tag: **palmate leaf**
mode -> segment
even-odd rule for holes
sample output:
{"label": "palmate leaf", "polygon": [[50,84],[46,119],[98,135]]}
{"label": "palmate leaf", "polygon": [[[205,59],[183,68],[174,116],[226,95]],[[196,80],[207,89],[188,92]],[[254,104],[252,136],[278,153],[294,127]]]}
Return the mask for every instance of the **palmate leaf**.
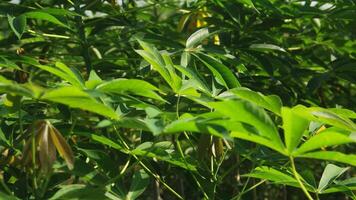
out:
{"label": "palmate leaf", "polygon": [[25,86],[26,85],[22,85],[9,80],[4,77],[0,75],[0,93],[8,93],[23,96],[30,97],[34,97],[35,95],[33,91]]}
{"label": "palmate leaf", "polygon": [[9,195],[0,191],[0,200],[20,200],[20,199],[12,195]]}
{"label": "palmate leaf", "polygon": [[[295,178],[289,174],[282,172],[271,167],[264,166],[260,166],[260,167],[255,168],[252,172],[244,175],[243,176],[256,178],[268,180],[273,182],[274,183],[278,184],[282,184],[294,187],[300,188],[300,186]],[[310,191],[314,191],[314,188],[304,181],[303,180],[305,187],[306,185],[306,189]]]}
{"label": "palmate leaf", "polygon": [[162,161],[167,162],[174,165],[188,170],[195,171],[197,170],[195,164],[186,163],[182,160],[181,160],[179,156],[175,154],[172,154],[173,149],[171,149],[172,145],[170,142],[163,142],[157,143],[147,142],[140,145],[132,150],[127,150],[120,144],[107,137],[89,133],[85,132],[76,132],[76,134],[82,135],[90,138],[97,142],[115,149],[121,151],[122,153],[151,158],[155,158]]}
{"label": "palmate leaf", "polygon": [[208,86],[206,82],[199,77],[194,71],[189,68],[180,66],[178,65],[174,65],[174,67],[184,75],[186,76],[196,84],[196,88],[206,93],[211,94],[211,90]]}
{"label": "palmate leaf", "polygon": [[281,114],[283,121],[283,125],[284,135],[286,147],[289,153],[292,153],[297,146],[300,142],[304,132],[307,128],[309,124],[309,121],[302,117],[296,112],[295,113],[293,109],[290,108],[284,107],[283,106]]}
{"label": "palmate leaf", "polygon": [[15,63],[5,57],[1,56],[0,57],[0,67],[10,68],[18,70],[21,70],[21,68]]}
{"label": "palmate leaf", "polygon": [[56,62],[55,67],[43,65],[39,65],[37,64],[33,65],[33,66],[46,71],[59,77],[62,79],[67,81],[73,85],[78,87],[80,88],[84,88],[84,81],[82,76],[74,69],[72,69],[68,67],[64,64],[59,62]]}
{"label": "palmate leaf", "polygon": [[322,148],[322,147],[326,147],[350,143],[355,143],[356,141],[355,137],[355,133],[351,133],[351,132],[336,128],[329,128],[327,129],[322,131],[315,135],[310,138],[297,149],[293,154],[293,155],[297,155],[302,154],[306,152]]}
{"label": "palmate leaf", "polygon": [[348,109],[342,108],[330,108],[327,110],[329,110],[334,113],[338,115],[343,117],[352,119],[356,119],[356,113],[353,111]]}
{"label": "palmate leaf", "polygon": [[259,136],[271,141],[277,149],[282,149],[284,148],[278,132],[273,122],[265,111],[261,108],[249,102],[242,100],[224,100],[226,101],[208,103],[213,108],[218,112],[226,116],[226,117],[230,117],[231,121],[243,122],[252,126],[256,128]]}
{"label": "palmate leaf", "polygon": [[27,21],[26,16],[21,15],[17,17],[15,17],[8,15],[8,21],[10,26],[12,30],[18,38],[19,39],[21,39],[22,35],[25,31],[27,25]]}
{"label": "palmate leaf", "polygon": [[135,172],[132,179],[131,185],[129,191],[126,196],[126,199],[130,200],[134,200],[138,198],[146,189],[150,181],[150,177],[144,170],[140,170],[136,172]]}
{"label": "palmate leaf", "polygon": [[192,54],[196,57],[210,70],[218,81],[224,86],[228,89],[239,87],[241,86],[239,82],[236,77],[229,68],[214,58],[209,55],[201,53],[197,54]]}
{"label": "palmate leaf", "polygon": [[143,50],[135,50],[136,52],[137,53],[147,61],[164,79],[169,85],[172,83],[172,80],[168,71],[164,66],[165,66],[164,61],[158,50],[147,43],[140,41],[141,46],[145,49]]}
{"label": "palmate leaf", "polygon": [[356,155],[354,154],[345,154],[340,152],[334,151],[313,151],[315,152],[310,152],[298,155],[295,157],[306,158],[310,158],[324,160],[330,161],[334,161],[347,164],[354,166],[356,166]]}
{"label": "palmate leaf", "polygon": [[173,145],[170,141],[164,141],[162,142],[155,143],[151,142],[146,142],[141,144],[131,151],[131,153],[138,156],[142,156],[151,158],[155,158],[162,161],[167,162],[174,165],[190,171],[196,171],[197,167],[193,163],[192,161],[189,161],[188,157],[183,160],[178,154],[174,152]]}
{"label": "palmate leaf", "polygon": [[299,113],[299,115],[311,121],[315,121],[327,124],[346,130],[352,131],[356,131],[356,126],[354,122],[347,118],[347,116],[342,116],[335,113],[330,110],[324,108],[316,107],[312,107],[308,108],[304,106],[300,105],[298,105],[293,108],[295,112]]}
{"label": "palmate leaf", "polygon": [[169,52],[165,52],[161,54],[165,64],[165,67],[168,71],[172,81],[170,84],[174,92],[178,92],[181,88],[182,84],[182,81],[180,77],[176,74],[175,70],[174,65],[170,56],[168,53]]}
{"label": "palmate leaf", "polygon": [[249,101],[272,112],[277,114],[280,115],[281,111],[282,103],[281,99],[278,96],[274,95],[269,95],[267,96],[262,94],[258,92],[253,91],[247,88],[241,87],[237,88],[235,88],[223,93],[219,95],[223,97],[232,94],[239,98]]}
{"label": "palmate leaf", "polygon": [[282,48],[276,45],[270,44],[253,44],[248,48],[258,51],[277,51],[286,52],[285,49]]}
{"label": "palmate leaf", "polygon": [[105,188],[101,188],[93,187],[87,185],[81,184],[69,184],[71,185],[67,185],[61,186],[60,190],[59,190],[50,198],[48,199],[53,200],[64,200],[62,199],[71,200],[86,199],[91,200],[95,200],[99,199],[106,200],[112,199],[107,196],[107,192]]}
{"label": "palmate leaf", "polygon": [[41,11],[31,11],[23,14],[23,16],[27,17],[28,18],[37,19],[47,21],[60,26],[62,27],[69,28],[69,27],[52,15],[48,13]]}
{"label": "palmate leaf", "polygon": [[186,44],[186,48],[192,48],[196,46],[211,35],[209,32],[208,28],[203,28],[201,29],[200,29],[195,32],[187,39]]}
{"label": "palmate leaf", "polygon": [[221,84],[227,88],[225,89],[230,89],[234,88],[241,87],[241,86],[235,74],[231,71],[229,67],[228,67],[217,59],[210,55],[203,53],[199,53],[197,54],[191,54],[193,55],[201,61],[211,72],[214,76],[218,83]]}
{"label": "palmate leaf", "polygon": [[145,81],[136,79],[115,79],[115,80],[104,82],[96,87],[96,91],[97,90],[108,93],[118,94],[125,95],[130,94],[137,95],[154,99],[165,101],[163,98],[158,95],[155,91],[159,91],[160,90],[151,84]]}
{"label": "palmate leaf", "polygon": [[63,104],[73,108],[77,108],[99,114],[106,117],[113,119],[118,119],[119,115],[111,108],[97,101],[87,93],[81,90],[76,87],[70,86],[65,86],[67,87],[62,87],[46,92],[40,99],[45,100]]}
{"label": "palmate leaf", "polygon": [[342,168],[332,164],[328,164],[325,168],[319,183],[318,190],[319,193],[323,192],[327,187],[329,185],[336,179],[349,169],[350,168]]}
{"label": "palmate leaf", "polygon": [[323,194],[339,192],[350,192],[356,190],[356,177],[352,177],[344,180],[338,181],[340,180],[334,180],[334,184],[330,185],[324,190],[319,193]]}

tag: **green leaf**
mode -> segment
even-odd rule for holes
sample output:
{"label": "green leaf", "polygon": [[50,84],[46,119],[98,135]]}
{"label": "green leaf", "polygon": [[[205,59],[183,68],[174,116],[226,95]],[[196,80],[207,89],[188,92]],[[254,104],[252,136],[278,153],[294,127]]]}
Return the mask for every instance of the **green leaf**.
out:
{"label": "green leaf", "polygon": [[173,81],[168,70],[165,67],[165,62],[162,57],[158,50],[156,48],[145,42],[138,40],[141,46],[144,50],[135,50],[136,52],[137,53],[147,61],[164,79],[170,86],[172,82]]}
{"label": "green leaf", "polygon": [[225,93],[223,93],[219,96],[224,96],[227,94],[231,93],[237,96],[238,98],[246,100],[256,104],[257,105],[262,107],[279,115],[280,115],[281,111],[282,104],[281,100],[278,96],[274,95],[270,95],[266,96],[258,92],[253,91],[247,88],[241,87],[237,88],[235,88],[230,90]]}
{"label": "green leaf", "polygon": [[242,139],[248,141],[265,146],[278,152],[284,155],[287,155],[284,149],[281,147],[277,145],[272,141],[271,140],[261,136],[254,133],[248,132],[250,131],[242,126],[241,126],[239,130],[232,130],[230,134],[231,137],[236,138]]}
{"label": "green leaf", "polygon": [[339,115],[335,113],[328,109],[317,107],[312,107],[308,108],[304,106],[300,105],[293,107],[293,109],[305,118],[311,121],[315,121],[320,122],[334,126],[343,129],[351,131],[356,131],[356,125],[349,119],[345,117]]}
{"label": "green leaf", "polygon": [[28,18],[37,19],[47,21],[60,26],[64,27],[69,28],[69,27],[60,21],[55,17],[52,15],[45,12],[37,11],[31,11],[23,14],[22,16],[24,16]]}
{"label": "green leaf", "polygon": [[195,83],[197,87],[196,88],[200,90],[209,94],[211,93],[211,91],[210,89],[204,80],[203,80],[192,70],[188,68],[183,67],[178,65],[175,65],[173,66],[183,74],[186,76]]}
{"label": "green leaf", "polygon": [[179,154],[175,153],[173,147],[174,147],[172,143],[167,141],[163,141],[165,142],[152,143],[154,142],[146,142],[141,144],[133,150],[130,152],[135,155],[140,156],[151,158],[155,158],[158,160],[164,161],[179,167],[192,171],[196,171],[197,169],[193,162],[188,156],[187,156],[184,161],[180,156]]}
{"label": "green leaf", "polygon": [[208,103],[213,108],[218,112],[228,117],[233,121],[243,122],[247,124],[251,125],[257,129],[258,135],[274,143],[275,147],[279,149],[283,149],[283,145],[278,132],[273,122],[264,110],[256,105],[246,101],[242,100],[227,100],[225,101]]}
{"label": "green leaf", "polygon": [[55,67],[43,65],[33,65],[33,66],[46,71],[59,77],[64,80],[68,81],[70,83],[74,86],[76,86],[83,89],[84,85],[82,78],[79,78],[79,75],[74,73],[73,71],[62,63],[57,62]]}
{"label": "green leaf", "polygon": [[203,28],[201,29],[200,29],[195,32],[187,39],[186,44],[186,48],[192,48],[196,46],[202,42],[204,40],[210,36],[210,34],[208,28]]}
{"label": "green leaf", "polygon": [[322,131],[309,139],[296,150],[293,154],[296,155],[302,154],[306,152],[325,147],[344,144],[349,143],[356,142],[356,139],[351,137],[356,133],[353,133],[345,131],[335,128],[329,128],[327,129]]}
{"label": "green leaf", "polygon": [[229,68],[224,65],[214,58],[208,55],[200,53],[201,54],[192,54],[195,56],[202,62],[203,62],[206,67],[211,71],[218,81],[228,89],[234,88],[236,87],[240,87],[240,84],[235,75],[231,72]]}
{"label": "green leaf", "polygon": [[248,6],[250,6],[254,8],[255,8],[254,4],[253,4],[252,0],[236,0]]}
{"label": "green leaf", "polygon": [[150,54],[154,61],[156,61],[159,65],[163,67],[164,65],[164,61],[160,53],[157,48],[156,48],[150,44],[140,40],[138,40],[138,41],[140,45],[144,50],[145,51]]}
{"label": "green leaf", "polygon": [[105,82],[97,86],[96,89],[100,91],[109,93],[125,95],[132,94],[150,98],[159,100],[164,101],[166,100],[162,99],[155,91],[158,91],[158,88],[157,88],[151,84],[142,80],[134,79],[116,79],[111,81]]}
{"label": "green leaf", "polygon": [[89,89],[95,89],[98,85],[102,83],[103,81],[97,74],[94,70],[92,70],[89,75],[89,79],[85,82],[85,86]]}
{"label": "green leaf", "polygon": [[184,51],[181,56],[180,65],[185,68],[186,67],[187,67],[190,61],[191,57],[191,54],[190,56],[189,52]]}
{"label": "green leaf", "polygon": [[340,176],[350,168],[342,168],[332,164],[328,164],[325,168],[319,183],[318,190],[319,192],[323,192],[327,187],[329,185]]}
{"label": "green leaf", "polygon": [[337,127],[352,131],[356,131],[356,126],[352,121],[347,118],[340,116],[334,113],[329,110],[320,108],[311,108],[310,110],[312,115],[313,115],[320,121],[334,126]]}
{"label": "green leaf", "polygon": [[12,94],[29,97],[34,97],[34,94],[32,90],[27,88],[25,85],[18,84],[9,80],[8,80],[4,77],[0,75],[0,93],[7,93]]}
{"label": "green leaf", "polygon": [[101,199],[105,200],[110,198],[105,195],[108,192],[103,188],[96,188],[88,186],[81,184],[69,184],[71,185],[66,185],[61,187],[61,189],[56,192],[49,200],[65,200],[63,199],[70,200],[76,200],[81,199],[94,200]]}
{"label": "green leaf", "polygon": [[114,141],[104,136],[94,134],[86,132],[78,132],[77,130],[76,134],[79,135],[91,138],[93,140],[104,145],[106,145],[110,147],[120,151],[124,153],[128,153],[121,145]]}
{"label": "green leaf", "polygon": [[68,87],[63,87],[52,90],[45,93],[41,98],[42,100],[46,100],[67,105],[73,108],[77,108],[95,113],[114,119],[118,119],[119,115],[112,109],[108,107],[103,104],[98,102],[92,97],[87,93],[75,87],[71,86],[66,86]]}
{"label": "green leaf", "polygon": [[21,70],[21,68],[15,63],[9,60],[4,57],[0,56],[0,67],[13,68],[11,69]]}
{"label": "green leaf", "polygon": [[35,10],[43,13],[47,13],[52,15],[67,16],[67,15],[70,16],[80,16],[80,15],[72,11],[67,10],[62,8],[42,8],[44,9],[37,10]]}
{"label": "green leaf", "polygon": [[353,111],[348,109],[342,108],[331,108],[327,109],[338,115],[343,117],[352,119],[356,119],[356,113]]}
{"label": "green leaf", "polygon": [[291,153],[293,152],[300,142],[304,132],[307,128],[309,124],[309,121],[302,117],[297,114],[293,109],[285,107],[283,107],[281,111],[281,115],[283,120],[283,126],[285,142],[288,152]]}
{"label": "green leaf", "polygon": [[[288,174],[286,174],[282,172],[277,170],[270,167],[265,166],[261,166],[256,168],[250,173],[243,175],[243,176],[256,178],[268,180],[273,182],[274,183],[278,184],[282,184],[295,187],[300,188],[300,187],[296,179]],[[307,189],[307,190],[312,191],[313,191],[313,187],[308,184],[304,182]]]}
{"label": "green leaf", "polygon": [[165,53],[162,53],[162,58],[163,58],[165,63],[165,67],[168,71],[172,82],[169,83],[174,92],[178,92],[182,85],[182,81],[180,77],[176,74],[173,62],[172,61],[172,60],[167,52],[163,52]]}
{"label": "green leaf", "polygon": [[260,51],[277,51],[286,52],[285,49],[282,48],[276,45],[270,44],[251,44],[249,48],[253,50]]}
{"label": "green leaf", "polygon": [[327,188],[321,192],[319,193],[325,194],[329,193],[342,192],[351,192],[355,190],[356,190],[356,177],[352,177],[341,181],[335,180],[334,181],[335,184],[327,186],[329,187]]}
{"label": "green leaf", "polygon": [[6,194],[0,191],[0,200],[19,200],[19,198],[15,197],[16,196]]}
{"label": "green leaf", "polygon": [[79,71],[75,68],[70,68],[63,63],[59,62],[56,62],[55,65],[56,67],[64,72],[71,77],[76,80],[76,82],[82,86],[84,86],[84,80],[82,76]]}
{"label": "green leaf", "polygon": [[136,172],[135,173],[133,176],[131,185],[128,193],[126,197],[127,200],[133,200],[138,198],[146,189],[150,181],[150,178],[148,174],[143,170],[140,170]]}
{"label": "green leaf", "polygon": [[17,17],[13,17],[9,15],[7,15],[8,21],[11,28],[15,34],[18,38],[19,39],[21,39],[22,35],[25,31],[27,25],[27,21],[25,16],[21,15]]}
{"label": "green leaf", "polygon": [[306,153],[299,155],[297,155],[297,157],[306,158],[311,158],[323,160],[340,162],[343,163],[349,164],[353,166],[356,166],[356,155],[354,154],[344,154],[340,152],[332,151],[315,151],[317,152],[312,152]]}

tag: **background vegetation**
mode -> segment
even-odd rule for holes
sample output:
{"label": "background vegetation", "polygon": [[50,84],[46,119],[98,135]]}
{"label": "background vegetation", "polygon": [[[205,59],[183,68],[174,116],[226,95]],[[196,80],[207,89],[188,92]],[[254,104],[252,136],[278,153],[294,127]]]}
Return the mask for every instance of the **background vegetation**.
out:
{"label": "background vegetation", "polygon": [[91,0],[26,0],[14,1],[2,0],[0,7],[0,199],[223,199],[356,199],[355,156],[356,126],[354,122],[356,99],[356,2],[352,0],[254,0]]}

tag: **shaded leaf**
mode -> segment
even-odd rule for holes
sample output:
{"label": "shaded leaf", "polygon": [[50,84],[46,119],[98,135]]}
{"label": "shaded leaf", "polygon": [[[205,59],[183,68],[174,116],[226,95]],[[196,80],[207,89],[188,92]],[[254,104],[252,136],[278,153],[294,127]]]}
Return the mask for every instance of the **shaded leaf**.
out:
{"label": "shaded leaf", "polygon": [[204,54],[192,54],[194,55],[201,61],[202,61],[207,68],[211,71],[216,78],[216,79],[220,81],[220,83],[224,85],[225,87],[229,89],[241,86],[235,75],[231,72],[229,68],[224,65],[214,58],[208,55]]}
{"label": "shaded leaf", "polygon": [[136,172],[135,173],[133,176],[130,188],[128,193],[126,197],[127,200],[133,200],[138,198],[146,189],[150,181],[150,178],[148,174],[143,170],[140,170]]}
{"label": "shaded leaf", "polygon": [[323,172],[322,176],[319,183],[318,190],[320,192],[321,192],[326,189],[328,185],[329,185],[336,179],[349,169],[350,168],[342,168],[332,164],[328,164],[325,168]]}
{"label": "shaded leaf", "polygon": [[61,187],[61,189],[56,192],[51,198],[48,199],[53,200],[65,200],[63,199],[70,200],[76,200],[81,199],[94,200],[103,199],[101,200],[111,199],[104,195],[108,192],[103,188],[97,188],[80,184],[69,184],[71,185],[66,185]]}
{"label": "shaded leaf", "polygon": [[57,18],[50,14],[45,12],[37,11],[31,11],[23,14],[23,16],[28,17],[26,18],[30,18],[37,19],[47,21],[60,26],[64,27],[69,28],[69,27],[57,19]]}
{"label": "shaded leaf", "polygon": [[11,28],[15,34],[18,38],[19,39],[21,39],[22,35],[25,31],[27,25],[27,21],[25,16],[21,15],[17,17],[15,17],[8,15],[7,17]]}

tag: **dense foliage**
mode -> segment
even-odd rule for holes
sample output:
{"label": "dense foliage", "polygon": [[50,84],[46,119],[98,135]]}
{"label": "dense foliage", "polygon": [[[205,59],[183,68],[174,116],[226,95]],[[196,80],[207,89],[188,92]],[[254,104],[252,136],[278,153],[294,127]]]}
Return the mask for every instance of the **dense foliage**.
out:
{"label": "dense foliage", "polygon": [[0,199],[248,199],[355,199],[356,181],[355,172],[356,110],[356,2],[352,0],[254,0],[91,0],[22,0],[16,1],[2,0],[0,6]]}

